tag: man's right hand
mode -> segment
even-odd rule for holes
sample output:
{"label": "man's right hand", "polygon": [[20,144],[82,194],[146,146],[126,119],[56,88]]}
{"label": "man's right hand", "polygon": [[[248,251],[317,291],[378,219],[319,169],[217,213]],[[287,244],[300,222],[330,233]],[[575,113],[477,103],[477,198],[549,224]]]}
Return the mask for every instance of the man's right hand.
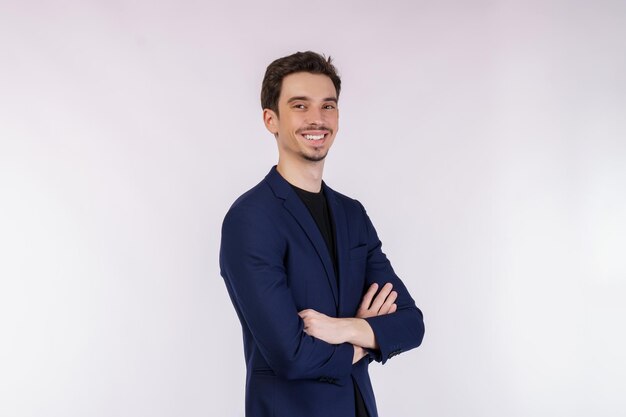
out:
{"label": "man's right hand", "polygon": [[352,362],[353,365],[359,361],[364,357],[368,355],[368,351],[363,348],[359,346],[355,345],[353,345],[354,349],[353,361]]}
{"label": "man's right hand", "polygon": [[[363,319],[376,316],[394,313],[397,309],[395,302],[397,298],[397,292],[392,290],[392,283],[386,283],[377,295],[378,284],[374,283],[368,289],[364,295],[355,317],[359,319]],[[367,355],[368,351],[360,346],[354,345],[353,365]],[[368,323],[367,327],[373,339],[374,348],[378,348],[371,328]]]}
{"label": "man's right hand", "polygon": [[365,318],[394,313],[397,309],[395,302],[397,298],[397,292],[392,290],[393,287],[391,283],[386,283],[377,295],[378,285],[379,284],[373,283],[369,288],[363,297],[363,299],[357,311],[356,318]]}

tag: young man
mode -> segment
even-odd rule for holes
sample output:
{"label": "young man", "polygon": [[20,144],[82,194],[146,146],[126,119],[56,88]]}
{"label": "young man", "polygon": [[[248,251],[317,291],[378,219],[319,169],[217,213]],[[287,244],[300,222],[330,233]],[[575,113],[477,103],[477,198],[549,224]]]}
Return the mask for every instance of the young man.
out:
{"label": "young man", "polygon": [[242,326],[247,373],[246,384],[246,417],[378,417],[368,370],[371,360],[382,362],[421,343],[424,332],[422,315],[381,249],[381,243],[361,203],[334,191],[322,181],[324,162],[338,129],[338,101],[341,83],[331,60],[312,52],[300,52],[277,60],[268,66],[263,82],[261,98],[265,126],[277,139],[279,162],[260,183],[237,199],[228,212],[223,223],[220,257],[221,273]]}

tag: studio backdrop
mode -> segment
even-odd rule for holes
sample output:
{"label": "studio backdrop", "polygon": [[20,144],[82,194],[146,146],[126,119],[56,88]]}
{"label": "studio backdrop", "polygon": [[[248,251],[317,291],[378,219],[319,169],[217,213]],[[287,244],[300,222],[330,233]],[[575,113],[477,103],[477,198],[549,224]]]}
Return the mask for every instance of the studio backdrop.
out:
{"label": "studio backdrop", "polygon": [[275,58],[308,49],[332,56],[343,80],[338,136],[326,162],[325,181],[331,188],[361,200],[377,228],[385,252],[424,313],[427,334],[421,347],[370,369],[381,417],[486,417],[611,416],[626,415],[624,338],[626,256],[626,4],[622,1],[371,1],[319,2],[78,1],[0,1],[0,415],[8,417],[141,417],[243,416],[245,374],[240,327],[218,269],[221,220],[235,197],[259,182],[277,160],[275,139],[263,127],[259,97],[264,68]]}

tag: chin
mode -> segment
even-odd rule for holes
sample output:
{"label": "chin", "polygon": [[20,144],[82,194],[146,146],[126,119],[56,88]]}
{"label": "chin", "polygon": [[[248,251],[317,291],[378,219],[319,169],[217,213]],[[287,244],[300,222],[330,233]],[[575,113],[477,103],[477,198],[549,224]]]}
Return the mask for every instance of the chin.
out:
{"label": "chin", "polygon": [[328,153],[324,153],[324,154],[311,155],[303,154],[301,155],[303,159],[304,159],[311,162],[318,162],[322,161],[326,158],[327,154]]}

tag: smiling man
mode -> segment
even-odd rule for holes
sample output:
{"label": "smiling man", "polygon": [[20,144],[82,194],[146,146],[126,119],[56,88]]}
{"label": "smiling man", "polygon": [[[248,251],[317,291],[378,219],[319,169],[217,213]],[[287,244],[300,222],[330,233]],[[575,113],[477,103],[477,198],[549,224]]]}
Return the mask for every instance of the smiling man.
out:
{"label": "smiling man", "polygon": [[268,66],[262,85],[261,101],[265,126],[275,137],[278,147],[278,162],[261,182],[236,200],[224,218],[220,256],[221,273],[242,326],[247,373],[246,384],[246,417],[378,417],[376,404],[368,372],[370,361],[375,360],[384,364],[389,358],[420,345],[424,332],[422,314],[383,252],[375,230],[361,203],[330,189],[322,179],[325,159],[338,131],[338,104],[341,82],[331,61],[313,52],[301,52],[276,60]]}

